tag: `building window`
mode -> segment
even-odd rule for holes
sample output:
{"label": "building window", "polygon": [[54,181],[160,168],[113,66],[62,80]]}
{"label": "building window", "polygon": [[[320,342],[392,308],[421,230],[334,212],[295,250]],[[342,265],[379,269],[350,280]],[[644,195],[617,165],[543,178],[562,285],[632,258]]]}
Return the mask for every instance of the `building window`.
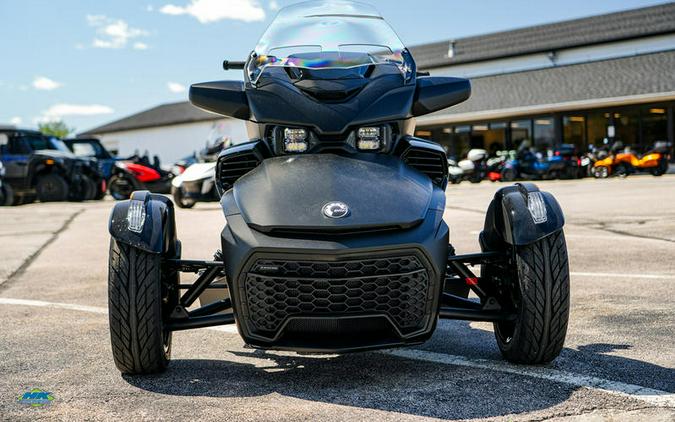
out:
{"label": "building window", "polygon": [[578,151],[581,152],[586,150],[586,141],[585,137],[586,129],[586,120],[584,116],[580,115],[566,115],[562,117],[563,129],[563,143],[575,145]]}
{"label": "building window", "polygon": [[516,121],[512,121],[510,125],[511,133],[511,149],[518,149],[523,141],[527,141],[531,147],[532,131],[532,120],[518,120]]}
{"label": "building window", "polygon": [[668,135],[667,131],[668,125],[667,108],[664,106],[647,106],[642,109],[642,141],[643,152],[653,147],[656,142],[668,142]]}
{"label": "building window", "polygon": [[555,137],[554,120],[553,116],[548,116],[546,117],[539,117],[534,120],[534,146],[537,151],[544,152],[552,148],[555,144]]}

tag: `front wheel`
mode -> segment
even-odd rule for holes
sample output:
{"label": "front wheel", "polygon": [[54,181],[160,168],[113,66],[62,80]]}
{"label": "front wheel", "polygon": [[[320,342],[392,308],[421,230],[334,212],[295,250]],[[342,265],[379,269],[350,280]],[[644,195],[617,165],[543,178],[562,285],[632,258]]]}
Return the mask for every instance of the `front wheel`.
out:
{"label": "front wheel", "polygon": [[666,159],[662,159],[659,163],[659,165],[651,170],[651,174],[654,176],[661,176],[667,172],[668,170],[668,163]]}
{"label": "front wheel", "polygon": [[511,168],[506,168],[502,170],[501,175],[501,179],[506,182],[511,182],[516,180],[517,176],[515,169]]}
{"label": "front wheel", "polygon": [[131,195],[135,190],[139,190],[139,186],[137,182],[132,178],[126,175],[122,174],[118,174],[111,177],[108,188],[111,195],[115,200],[120,200],[129,199]]}
{"label": "front wheel", "polygon": [[627,164],[623,163],[619,163],[614,170],[614,174],[619,177],[624,178],[628,176],[631,172],[631,169]]}
{"label": "front wheel", "polygon": [[566,335],[569,315],[570,286],[567,249],[564,234],[561,230],[527,246],[516,249],[516,264],[517,280],[514,284],[511,296],[517,317],[514,321],[497,322],[493,325],[499,349],[506,360],[516,363],[533,364],[548,363],[557,357],[562,349]]}
{"label": "front wheel", "polygon": [[592,170],[592,175],[596,178],[607,178],[609,175],[609,168],[606,166],[594,166]]}
{"label": "front wheel", "polygon": [[64,178],[58,174],[54,173],[49,173],[39,177],[36,186],[37,197],[42,202],[47,202],[64,201],[68,199],[69,193],[69,188],[68,184]]}
{"label": "front wheel", "polygon": [[173,305],[171,298],[175,298],[162,282],[161,257],[118,242],[113,239],[110,246],[108,290],[109,318],[112,351],[115,364],[123,374],[150,374],[164,371],[170,362],[172,333],[165,329],[165,322]]}
{"label": "front wheel", "polygon": [[183,208],[188,209],[194,207],[196,201],[189,199],[185,198],[182,192],[182,188],[177,188],[174,186],[172,186],[172,195],[175,203],[179,208]]}

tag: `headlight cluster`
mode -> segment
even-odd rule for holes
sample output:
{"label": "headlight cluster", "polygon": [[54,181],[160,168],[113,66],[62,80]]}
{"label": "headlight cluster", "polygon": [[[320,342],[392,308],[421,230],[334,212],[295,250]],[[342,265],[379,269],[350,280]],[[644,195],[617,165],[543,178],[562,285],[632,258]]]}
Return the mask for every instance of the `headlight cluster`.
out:
{"label": "headlight cluster", "polygon": [[381,131],[381,127],[360,127],[357,132],[357,149],[367,151],[379,150],[382,146]]}
{"label": "headlight cluster", "polygon": [[[375,152],[384,150],[387,144],[387,140],[391,135],[391,129],[385,125],[383,126],[371,126],[361,127],[349,133],[344,141],[345,146],[350,146],[360,151],[369,152]],[[283,150],[283,153],[303,153],[309,150],[313,145],[321,145],[321,139],[307,129],[301,128],[277,127],[274,132],[278,147]],[[335,147],[335,141],[330,141],[331,147]],[[281,138],[281,142],[277,141]]]}
{"label": "headlight cluster", "polygon": [[284,128],[284,151],[288,153],[299,153],[304,152],[308,149],[309,145],[307,137],[307,133],[306,129],[300,128]]}

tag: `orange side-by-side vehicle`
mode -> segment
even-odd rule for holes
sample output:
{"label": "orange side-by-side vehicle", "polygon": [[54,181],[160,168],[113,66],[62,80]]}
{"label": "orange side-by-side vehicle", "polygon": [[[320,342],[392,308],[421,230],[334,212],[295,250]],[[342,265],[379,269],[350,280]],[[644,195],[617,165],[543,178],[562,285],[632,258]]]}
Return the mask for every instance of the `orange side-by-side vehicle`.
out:
{"label": "orange side-by-side vehicle", "polygon": [[668,169],[668,164],[670,157],[665,147],[657,147],[640,156],[631,151],[610,154],[605,158],[594,163],[592,173],[597,178],[605,178],[611,175],[626,176],[632,173],[641,171],[648,172],[655,176],[660,176],[666,173]]}

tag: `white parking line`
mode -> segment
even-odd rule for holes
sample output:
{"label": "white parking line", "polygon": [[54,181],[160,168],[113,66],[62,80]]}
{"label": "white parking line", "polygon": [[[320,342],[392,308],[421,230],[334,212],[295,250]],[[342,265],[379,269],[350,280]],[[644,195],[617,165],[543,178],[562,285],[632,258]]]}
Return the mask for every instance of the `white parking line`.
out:
{"label": "white parking line", "polygon": [[620,278],[634,278],[657,279],[675,279],[675,274],[651,274],[629,273],[606,273],[584,272],[570,272],[570,276],[589,277],[597,277]]}
{"label": "white parking line", "polygon": [[412,359],[442,364],[485,369],[530,377],[602,391],[607,393],[636,399],[657,406],[675,407],[675,394],[668,392],[620,382],[589,376],[580,375],[569,372],[543,367],[515,365],[502,361],[496,361],[470,358],[414,349],[395,349],[382,352],[383,353],[404,358]]}
{"label": "white parking line", "polygon": [[108,312],[106,308],[82,305],[62,303],[50,302],[35,300],[4,298],[0,298],[0,304],[29,306],[40,307],[48,307],[53,308],[73,310],[107,315]]}
{"label": "white parking line", "polygon": [[[635,399],[657,406],[675,407],[675,394],[660,390],[589,376],[580,375],[565,371],[542,367],[514,365],[503,361],[496,361],[470,358],[414,349],[394,349],[379,352],[389,355],[410,359],[449,365],[477,368],[531,377],[581,387],[602,391],[607,393]],[[72,310],[100,314],[107,314],[107,308],[100,307],[22,299],[0,298],[0,305],[10,305],[44,307]],[[210,327],[209,330],[233,333],[237,332],[235,326],[222,326],[218,327]]]}

